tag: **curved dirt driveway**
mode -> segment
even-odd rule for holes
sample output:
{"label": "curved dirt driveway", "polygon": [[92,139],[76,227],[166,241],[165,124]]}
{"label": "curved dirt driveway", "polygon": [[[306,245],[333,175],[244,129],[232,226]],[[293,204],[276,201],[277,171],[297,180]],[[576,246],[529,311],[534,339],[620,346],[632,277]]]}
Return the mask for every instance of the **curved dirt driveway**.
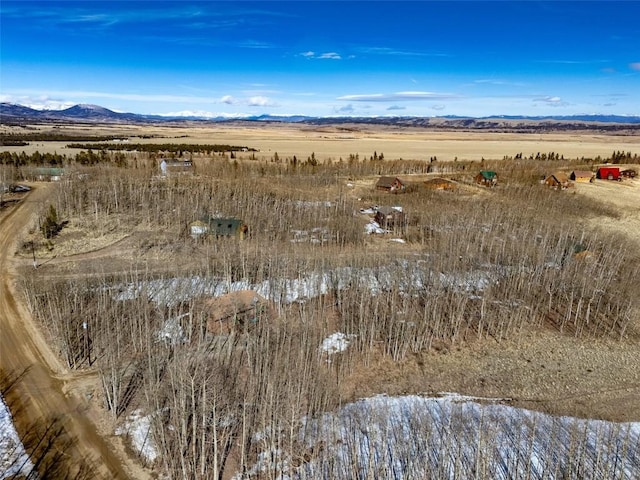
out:
{"label": "curved dirt driveway", "polygon": [[[20,301],[15,285],[16,274],[11,262],[20,233],[28,227],[39,206],[47,197],[52,186],[43,185],[36,188],[19,204],[0,213],[0,368],[8,375],[19,378],[13,383],[6,400],[13,411],[16,427],[21,435],[34,432],[34,426],[40,432],[55,423],[55,435],[46,435],[50,443],[45,450],[40,444],[39,451],[45,451],[50,460],[46,459],[38,463],[47,470],[39,473],[45,478],[86,478],[123,479],[130,478],[123,467],[123,460],[116,455],[104,439],[99,435],[95,426],[86,416],[86,408],[78,398],[63,393],[64,383],[56,377],[67,372],[53,353],[36,327],[28,311]],[[37,433],[39,439],[45,433]]]}

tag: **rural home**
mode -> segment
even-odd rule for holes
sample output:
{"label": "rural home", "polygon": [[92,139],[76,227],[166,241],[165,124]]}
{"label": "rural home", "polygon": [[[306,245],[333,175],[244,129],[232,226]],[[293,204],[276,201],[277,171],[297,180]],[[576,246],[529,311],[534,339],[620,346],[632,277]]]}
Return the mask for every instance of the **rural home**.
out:
{"label": "rural home", "polygon": [[569,179],[569,177],[566,173],[562,172],[555,172],[555,173],[545,178],[544,183],[546,186],[556,189],[564,189],[569,188],[572,184]]}
{"label": "rural home", "polygon": [[199,238],[205,235],[209,235],[217,237],[222,236],[236,236],[243,240],[248,231],[248,226],[241,220],[234,217],[213,217],[205,216],[198,220],[193,222],[189,225],[191,237],[195,239]]}
{"label": "rural home", "polygon": [[570,175],[570,180],[574,181],[578,183],[582,183],[593,182],[595,179],[595,175],[592,171],[573,170]]}
{"label": "rural home", "polygon": [[194,169],[191,160],[181,160],[165,159],[163,158],[160,163],[160,169],[163,176],[178,174],[193,174]]}
{"label": "rural home", "polygon": [[374,218],[375,222],[383,229],[398,231],[404,229],[405,225],[405,215],[401,208],[402,207],[379,207]]}
{"label": "rural home", "polygon": [[391,177],[383,176],[377,182],[375,186],[377,190],[381,190],[393,193],[397,193],[405,190],[406,186],[399,178],[395,177]]}
{"label": "rural home", "polygon": [[497,186],[498,182],[498,174],[494,171],[480,171],[475,178],[475,183],[489,187]]}
{"label": "rural home", "polygon": [[60,181],[64,175],[66,171],[62,168],[48,167],[36,167],[31,170],[31,177],[38,181]]}
{"label": "rural home", "polygon": [[435,190],[439,190],[452,191],[456,189],[457,185],[452,181],[447,179],[441,178],[434,178],[425,181],[424,184],[426,188]]}
{"label": "rural home", "polygon": [[245,331],[263,321],[273,321],[276,317],[275,310],[270,302],[253,290],[243,290],[233,292],[220,296],[203,300],[203,309],[206,319],[207,332],[211,334],[227,334],[237,330]]}

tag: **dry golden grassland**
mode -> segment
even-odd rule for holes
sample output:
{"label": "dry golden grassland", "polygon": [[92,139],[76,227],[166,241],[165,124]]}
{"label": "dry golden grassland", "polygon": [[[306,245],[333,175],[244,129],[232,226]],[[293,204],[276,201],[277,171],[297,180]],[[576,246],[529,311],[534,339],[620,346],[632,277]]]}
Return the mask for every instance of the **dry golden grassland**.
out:
{"label": "dry golden grassland", "polygon": [[[43,126],[33,126],[29,132],[51,132],[63,134],[118,135],[130,138],[132,143],[180,143],[241,145],[257,149],[256,158],[267,160],[277,152],[281,158],[296,156],[303,161],[314,152],[318,161],[346,159],[352,154],[359,154],[360,158],[368,158],[376,152],[381,153],[388,159],[407,159],[428,160],[434,156],[443,161],[460,160],[501,159],[505,156],[514,156],[520,152],[526,156],[538,153],[558,152],[566,158],[607,158],[614,150],[637,152],[640,148],[640,136],[607,135],[588,133],[560,133],[530,134],[471,132],[436,132],[418,128],[404,128],[354,125],[334,126],[317,126],[286,124],[261,124],[253,122],[248,123],[201,126],[141,126],[135,125],[115,126],[79,126],[75,125]],[[36,142],[26,147],[2,147],[6,150],[31,153],[36,151],[71,155],[78,152],[65,148],[66,142]],[[13,127],[3,127],[3,132],[26,133],[24,129]]]}

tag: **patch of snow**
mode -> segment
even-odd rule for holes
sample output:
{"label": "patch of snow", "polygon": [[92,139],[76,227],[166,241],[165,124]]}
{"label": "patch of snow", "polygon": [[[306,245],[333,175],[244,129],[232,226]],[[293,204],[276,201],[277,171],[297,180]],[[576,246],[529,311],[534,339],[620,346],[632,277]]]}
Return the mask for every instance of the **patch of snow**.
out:
{"label": "patch of snow", "polygon": [[14,426],[11,414],[0,393],[0,480],[23,476],[31,479],[34,466],[26,452],[22,443]]}
{"label": "patch of snow", "polygon": [[350,335],[339,332],[337,332],[324,339],[320,347],[320,350],[330,356],[336,353],[342,352],[346,350],[350,342],[354,335]]}
{"label": "patch of snow", "polygon": [[180,319],[191,316],[189,312],[176,317],[167,319],[164,324],[161,330],[157,332],[157,339],[168,345],[175,346],[181,344],[187,343],[187,339],[180,323]]}
{"label": "patch of snow", "polygon": [[378,396],[357,401],[338,410],[313,419],[305,418],[298,433],[298,440],[309,449],[320,453],[287,474],[291,479],[330,479],[369,478],[374,467],[375,478],[386,479],[436,478],[441,479],[477,478],[508,479],[554,479],[559,472],[568,478],[582,478],[592,480],[604,478],[635,479],[640,471],[640,423],[618,423],[553,416],[503,405],[478,403],[477,399],[452,393],[436,398],[428,398],[417,396],[394,397]]}
{"label": "patch of snow", "polygon": [[334,202],[328,201],[309,201],[297,200],[293,200],[292,203],[294,205],[301,208],[306,208],[325,207],[327,208],[335,205]]}
{"label": "patch of snow", "polygon": [[403,239],[399,238],[393,238],[388,241],[393,242],[404,244],[407,242]]}
{"label": "patch of snow", "polygon": [[256,463],[243,474],[237,474],[232,477],[232,480],[241,480],[252,477],[265,478],[272,478],[275,480],[289,480],[292,478],[286,474],[290,469],[289,462],[283,458],[283,452],[278,449],[271,449],[271,450],[259,453],[257,459]]}
{"label": "patch of snow", "polygon": [[368,234],[379,234],[390,233],[389,231],[382,228],[380,226],[377,222],[373,221],[372,221],[365,225],[365,233]]}
{"label": "patch of snow", "polygon": [[[162,306],[172,306],[199,296],[221,296],[235,291],[246,290],[254,290],[260,295],[279,304],[287,304],[305,301],[333,291],[345,289],[354,286],[367,289],[373,296],[395,287],[404,292],[433,288],[438,289],[444,288],[452,289],[470,296],[476,295],[492,284],[497,283],[504,273],[489,265],[484,266],[486,270],[439,273],[431,271],[425,261],[409,262],[399,261],[395,264],[371,268],[361,268],[343,267],[323,272],[311,272],[296,278],[274,278],[258,283],[252,283],[246,280],[229,281],[224,279],[195,276],[151,280],[137,283],[119,284],[109,288],[113,292],[113,299],[123,301],[145,296],[151,301]],[[403,271],[401,276],[394,274],[399,270]]]}
{"label": "patch of snow", "polygon": [[128,417],[124,425],[117,428],[114,434],[128,436],[131,441],[132,445],[138,454],[150,463],[154,461],[158,456],[158,449],[152,435],[151,426],[151,415],[142,415],[142,411],[138,409],[131,413]]}
{"label": "patch of snow", "polygon": [[331,235],[328,229],[321,227],[315,227],[310,230],[292,230],[294,238],[290,240],[293,243],[303,243],[307,242],[316,244],[328,242],[331,238]]}

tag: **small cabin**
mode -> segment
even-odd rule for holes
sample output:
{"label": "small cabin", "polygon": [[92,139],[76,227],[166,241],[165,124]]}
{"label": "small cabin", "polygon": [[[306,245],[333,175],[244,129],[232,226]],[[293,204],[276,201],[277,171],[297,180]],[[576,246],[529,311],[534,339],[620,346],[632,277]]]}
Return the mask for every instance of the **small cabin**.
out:
{"label": "small cabin", "polygon": [[498,174],[494,171],[480,171],[475,178],[475,182],[480,185],[483,185],[488,187],[492,187],[498,185]]}
{"label": "small cabin", "polygon": [[556,172],[544,179],[544,184],[551,188],[558,189],[564,189],[569,188],[572,184],[567,174],[563,172]]}
{"label": "small cabin", "polygon": [[377,182],[375,187],[378,190],[386,191],[392,193],[398,193],[403,191],[406,189],[406,185],[397,177],[392,177],[382,176]]}
{"label": "small cabin", "polygon": [[200,238],[205,235],[217,237],[237,237],[243,240],[248,232],[248,226],[240,219],[233,217],[208,217],[206,216],[193,222],[189,225],[191,237],[195,239]]}
{"label": "small cabin", "polygon": [[595,179],[595,174],[590,171],[579,170],[575,170],[571,172],[569,178],[573,181],[579,183],[586,183],[591,182],[592,184]]}

